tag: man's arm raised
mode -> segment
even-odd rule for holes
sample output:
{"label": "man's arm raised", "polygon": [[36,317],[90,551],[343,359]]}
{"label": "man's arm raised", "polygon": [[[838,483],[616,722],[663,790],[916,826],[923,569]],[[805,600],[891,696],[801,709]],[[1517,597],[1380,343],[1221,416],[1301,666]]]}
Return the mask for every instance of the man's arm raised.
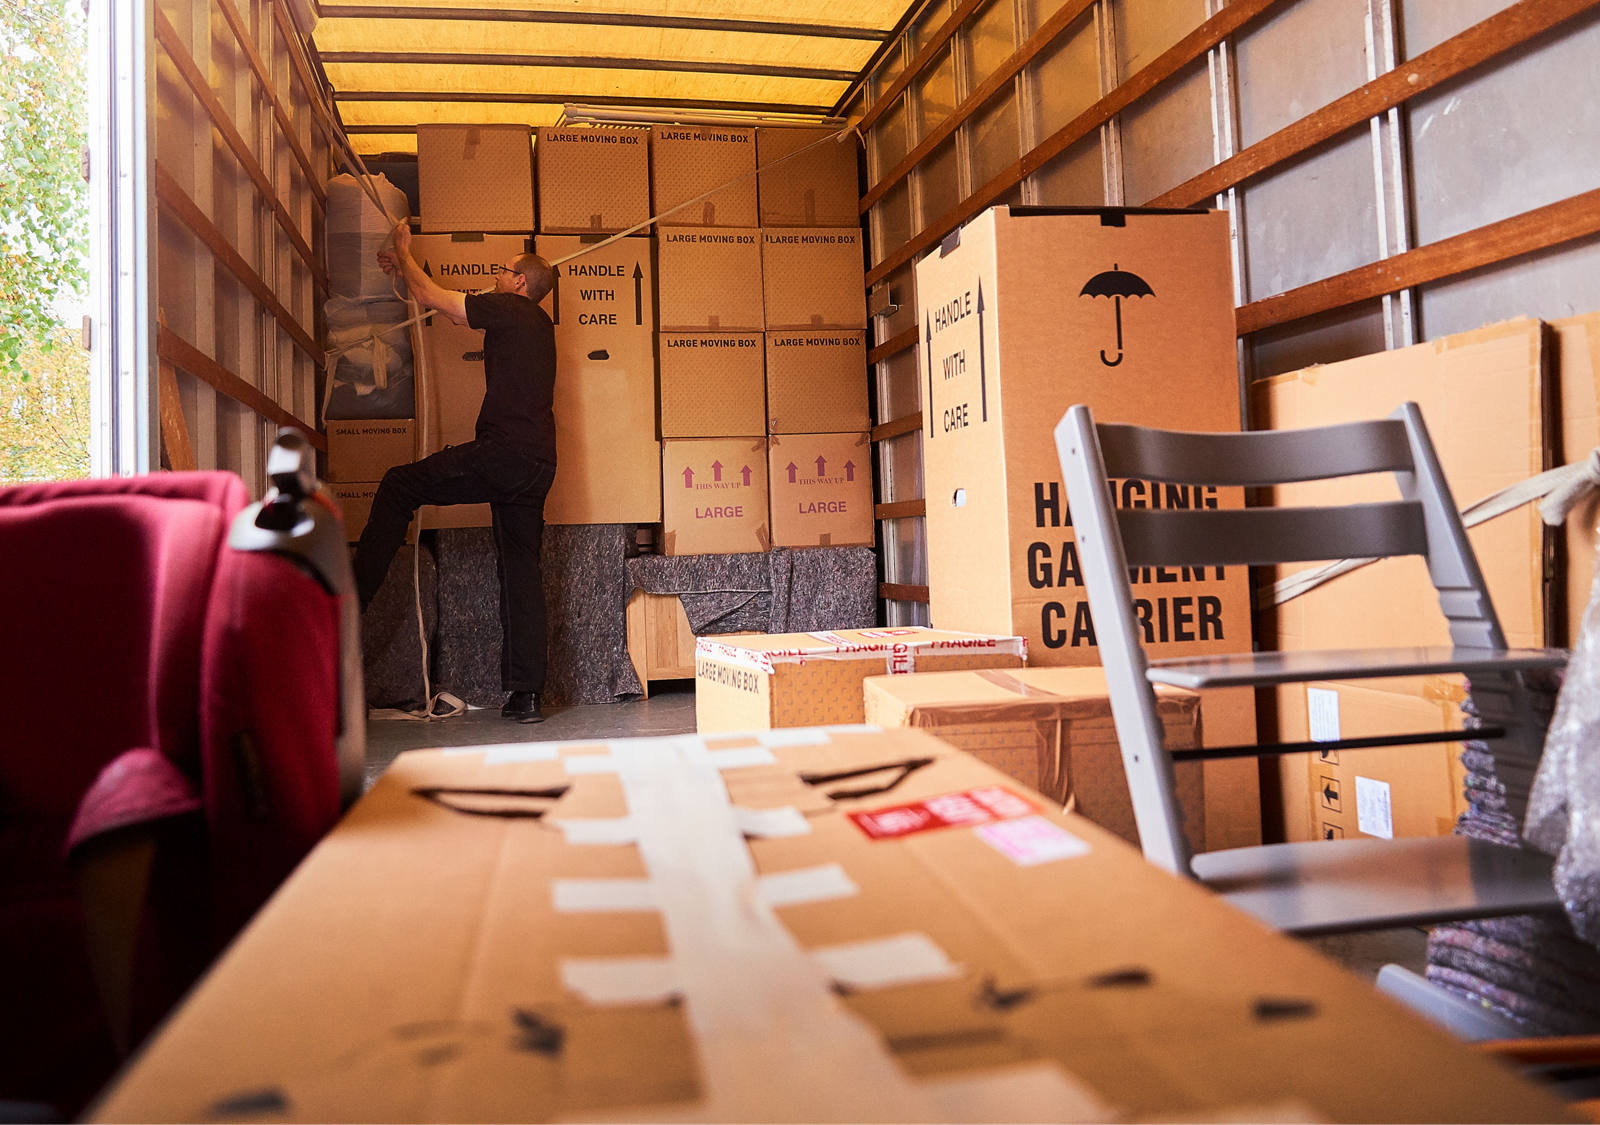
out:
{"label": "man's arm raised", "polygon": [[438,286],[422,269],[410,252],[411,235],[408,223],[400,222],[394,229],[394,251],[380,251],[378,255],[379,264],[387,274],[400,273],[406,282],[410,295],[425,307],[442,313],[453,322],[463,325],[468,323],[465,302],[465,294]]}

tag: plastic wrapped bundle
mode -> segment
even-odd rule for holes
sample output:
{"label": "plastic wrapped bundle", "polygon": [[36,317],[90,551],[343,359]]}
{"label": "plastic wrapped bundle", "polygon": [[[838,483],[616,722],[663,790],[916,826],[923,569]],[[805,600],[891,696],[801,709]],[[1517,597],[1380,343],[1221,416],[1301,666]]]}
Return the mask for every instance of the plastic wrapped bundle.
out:
{"label": "plastic wrapped bundle", "polygon": [[326,253],[330,295],[360,300],[395,299],[394,282],[378,266],[376,254],[387,247],[395,223],[408,219],[409,207],[405,194],[382,175],[369,177],[368,182],[384,205],[380,210],[354,175],[340,174],[327,183],[326,224]]}
{"label": "plastic wrapped bundle", "polygon": [[1583,616],[1529,800],[1524,834],[1533,845],[1556,858],[1554,882],[1575,931],[1593,946],[1600,948],[1600,582],[1597,578]]}
{"label": "plastic wrapped bundle", "polygon": [[330,385],[323,417],[330,419],[377,419],[414,417],[415,398],[410,328],[403,326],[409,315],[408,305],[395,300],[361,302],[334,297],[325,303]]}

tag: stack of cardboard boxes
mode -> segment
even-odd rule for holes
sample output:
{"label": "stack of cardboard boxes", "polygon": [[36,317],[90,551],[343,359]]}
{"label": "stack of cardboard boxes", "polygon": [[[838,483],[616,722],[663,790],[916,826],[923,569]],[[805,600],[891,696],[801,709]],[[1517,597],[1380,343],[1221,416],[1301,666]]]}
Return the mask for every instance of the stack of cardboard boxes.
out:
{"label": "stack of cardboard boxes", "polygon": [[[464,291],[488,290],[508,261],[531,248],[556,266],[556,286],[544,304],[555,323],[559,371],[555,401],[558,471],[545,509],[551,523],[657,523],[667,554],[735,553],[785,546],[871,545],[874,531],[865,371],[865,307],[855,148],[815,129],[549,127],[531,131],[521,126],[423,126],[417,135],[422,233],[413,241],[416,258],[441,285]],[[354,537],[384,467],[472,439],[483,390],[482,333],[435,316],[418,334],[425,427],[406,450],[392,433],[339,435],[329,479],[349,483],[347,523]],[[485,526],[487,505],[423,510],[425,527]],[[654,237],[642,228],[658,214]]]}

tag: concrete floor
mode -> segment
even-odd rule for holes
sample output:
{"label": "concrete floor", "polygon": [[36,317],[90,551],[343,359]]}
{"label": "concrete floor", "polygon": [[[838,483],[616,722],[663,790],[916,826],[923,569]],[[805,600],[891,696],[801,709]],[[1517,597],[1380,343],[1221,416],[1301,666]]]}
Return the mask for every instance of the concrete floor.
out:
{"label": "concrete floor", "polygon": [[[369,786],[402,751],[419,748],[547,741],[571,741],[692,733],[695,729],[693,681],[671,681],[652,684],[653,695],[648,699],[616,704],[584,705],[546,709],[546,722],[524,726],[502,719],[496,709],[473,710],[454,718],[431,722],[385,719],[368,722],[367,782]],[[1309,939],[1308,943],[1329,958],[1372,980],[1383,965],[1394,962],[1421,974],[1425,965],[1426,931],[1409,928]]]}

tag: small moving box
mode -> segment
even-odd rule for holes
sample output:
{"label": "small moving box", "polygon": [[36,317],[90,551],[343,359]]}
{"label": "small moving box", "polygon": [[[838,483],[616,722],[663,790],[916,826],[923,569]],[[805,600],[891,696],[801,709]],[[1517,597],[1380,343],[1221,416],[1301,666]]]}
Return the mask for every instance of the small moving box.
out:
{"label": "small moving box", "polygon": [[388,468],[415,460],[415,421],[411,419],[378,419],[374,420],[329,420],[325,423],[328,446],[327,481],[340,483],[372,482],[380,480]]}
{"label": "small moving box", "polygon": [[662,438],[759,436],[765,433],[765,388],[763,335],[759,333],[662,333],[659,338],[660,424]]}
{"label": "small moving box", "polygon": [[417,164],[421,229],[426,232],[466,231],[471,232],[502,231],[531,233],[534,229],[533,163],[530,126],[517,124],[471,125],[422,124],[417,126]]}
{"label": "small moving box", "polygon": [[648,129],[578,127],[538,127],[535,149],[538,171],[540,233],[618,232],[648,221],[650,214]]}
{"label": "small moving box", "polygon": [[[1052,432],[1069,405],[1089,404],[1097,422],[1133,423],[1179,430],[1238,431],[1240,420],[1229,228],[1223,212],[1124,209],[1038,210],[999,206],[968,222],[916,264],[917,328],[925,366],[923,447],[930,621],[937,627],[1016,632],[1029,638],[1031,660],[1040,665],[1091,665],[1100,663]],[[1136,607],[1152,657],[1204,656],[1252,649],[1251,602],[1247,567],[1144,568],[1133,576]],[[1241,798],[1228,816],[1207,816],[1208,848],[1259,842],[1259,807],[1251,790],[1256,764],[1237,759],[1206,764],[1207,785]],[[1243,507],[1243,489],[1116,481],[1116,499],[1122,507]],[[1210,745],[1248,744],[1255,739],[1255,700],[1247,688],[1208,694],[1204,736]]]}
{"label": "small moving box", "polygon": [[[476,420],[482,406],[485,389],[482,331],[456,324],[436,313],[413,338],[418,341],[417,360],[431,414],[417,443],[423,456],[475,439]],[[467,505],[423,506],[414,527],[488,527],[493,521],[488,503]]]}
{"label": "small moving box", "polygon": [[865,333],[861,331],[783,331],[766,333],[767,431],[773,434],[820,433],[855,431],[870,429]]}
{"label": "small moving box", "polygon": [[764,327],[760,231],[752,229],[688,227],[666,227],[658,233],[659,325],[662,331],[761,331]]}
{"label": "small moving box", "polygon": [[866,309],[861,231],[857,228],[762,229],[762,258],[765,325],[769,331],[811,329],[866,329]]}
{"label": "small moving box", "polygon": [[[901,676],[874,676],[864,682],[866,723],[885,727],[921,728],[1137,845],[1138,835],[1104,676],[1100,669],[1059,667],[924,673]],[[1201,696],[1177,688],[1157,688],[1157,709],[1164,725],[1166,749],[1189,749],[1199,745]],[[1177,790],[1193,846],[1204,849],[1203,771],[1196,761],[1176,765]]]}
{"label": "small moving box", "polygon": [[859,228],[861,220],[859,211],[858,142],[852,134],[837,139],[836,130],[801,128],[761,128],[757,130],[757,156],[759,167],[760,225],[765,227],[786,226],[807,227],[830,226]]}
{"label": "small moving box", "polygon": [[769,437],[769,472],[771,503],[772,546],[792,547],[873,545],[875,526],[872,493],[871,449],[867,432],[854,433],[782,435]]}
{"label": "small moving box", "polygon": [[1026,661],[1026,644],[1021,637],[972,634],[913,627],[699,638],[696,647],[696,718],[699,732],[860,723],[864,721],[863,682],[873,675],[986,668],[1020,668]]}
{"label": "small moving box", "polygon": [[766,438],[734,437],[706,439],[670,439],[662,442],[662,492],[663,554],[668,556],[762,552],[770,547]]}
{"label": "small moving box", "polygon": [[324,484],[325,490],[339,508],[347,541],[353,543],[358,540],[370,516],[371,508],[378,486],[378,482],[337,482],[331,481]]}
{"label": "small moving box", "polygon": [[491,234],[458,232],[449,234],[423,234],[412,237],[412,256],[434,282],[444,288],[464,292],[480,292],[494,289],[497,278],[507,262],[532,249],[529,236],[521,234]]}
{"label": "small moving box", "polygon": [[[747,128],[656,126],[651,129],[652,207],[659,226],[758,227],[755,129]],[[688,203],[709,192],[713,193],[696,203]]]}

